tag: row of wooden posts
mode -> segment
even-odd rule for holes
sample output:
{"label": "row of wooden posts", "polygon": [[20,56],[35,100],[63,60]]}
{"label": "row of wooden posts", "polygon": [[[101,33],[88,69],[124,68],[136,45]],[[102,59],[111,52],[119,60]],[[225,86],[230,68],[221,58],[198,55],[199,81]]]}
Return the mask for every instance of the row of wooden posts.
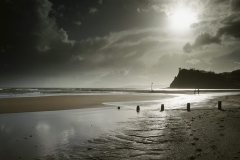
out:
{"label": "row of wooden posts", "polygon": [[[222,102],[220,101],[218,101],[218,108],[219,110],[223,109],[221,108],[222,106]],[[190,111],[190,103],[187,103],[187,111]],[[164,104],[161,104],[161,111],[164,111]],[[136,109],[137,112],[141,111],[140,110],[139,104]],[[120,107],[117,108],[120,109]]]}
{"label": "row of wooden posts", "polygon": [[[221,110],[222,108],[222,102],[220,101],[218,101],[218,109]],[[187,103],[187,111],[190,111],[190,103]],[[161,111],[164,111],[164,104],[161,104]]]}
{"label": "row of wooden posts", "polygon": [[[218,101],[218,109],[221,110],[222,108],[221,109],[222,105],[222,102],[220,101]],[[190,103],[187,103],[187,111],[190,111]],[[161,111],[164,111],[164,104],[161,104]]]}

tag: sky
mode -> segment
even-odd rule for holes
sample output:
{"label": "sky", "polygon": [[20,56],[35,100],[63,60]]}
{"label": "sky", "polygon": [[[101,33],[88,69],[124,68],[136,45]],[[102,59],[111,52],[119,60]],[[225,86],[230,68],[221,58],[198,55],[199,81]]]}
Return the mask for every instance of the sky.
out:
{"label": "sky", "polygon": [[0,17],[1,21],[0,30],[0,87],[77,87],[98,88],[149,86],[152,82],[154,87],[168,87],[178,73],[179,68],[192,68],[220,73],[240,69],[240,0],[234,0],[70,0],[0,0]]}

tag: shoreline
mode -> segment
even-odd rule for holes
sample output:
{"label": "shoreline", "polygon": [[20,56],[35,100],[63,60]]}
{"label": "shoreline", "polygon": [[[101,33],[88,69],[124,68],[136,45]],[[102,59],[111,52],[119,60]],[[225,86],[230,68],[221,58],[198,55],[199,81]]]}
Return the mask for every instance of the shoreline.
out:
{"label": "shoreline", "polygon": [[0,99],[0,114],[10,113],[33,112],[45,111],[68,110],[73,109],[94,108],[111,107],[114,105],[106,105],[102,103],[106,103],[116,102],[137,101],[149,101],[167,99],[165,98],[174,97],[171,95],[154,94],[141,93],[137,93],[135,94],[117,94],[111,95],[113,94],[93,95],[70,95],[52,96],[34,97],[30,97],[8,98],[4,98]]}

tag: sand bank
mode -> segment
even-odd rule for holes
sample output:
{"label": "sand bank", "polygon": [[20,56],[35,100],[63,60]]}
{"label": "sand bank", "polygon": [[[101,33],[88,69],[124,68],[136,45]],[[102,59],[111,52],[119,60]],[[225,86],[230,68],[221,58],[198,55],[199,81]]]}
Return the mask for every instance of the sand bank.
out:
{"label": "sand bank", "polygon": [[139,94],[128,94],[96,95],[76,95],[58,96],[38,97],[16,98],[10,98],[0,99],[0,113],[8,113],[29,112],[44,111],[63,110],[76,109],[89,108],[104,107],[108,107],[108,105],[103,105],[103,103],[107,102],[111,102],[134,101],[145,101],[156,100],[166,98],[171,96],[165,95],[165,96],[161,94],[141,94],[137,93]]}

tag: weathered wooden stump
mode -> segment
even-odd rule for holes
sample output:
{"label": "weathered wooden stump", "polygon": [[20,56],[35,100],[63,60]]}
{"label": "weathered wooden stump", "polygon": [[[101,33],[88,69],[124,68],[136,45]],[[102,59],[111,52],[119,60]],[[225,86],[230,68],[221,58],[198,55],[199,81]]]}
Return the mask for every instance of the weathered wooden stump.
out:
{"label": "weathered wooden stump", "polygon": [[222,108],[221,109],[222,105],[221,101],[218,101],[218,109],[221,110]]}
{"label": "weathered wooden stump", "polygon": [[190,111],[190,103],[187,103],[187,111]]}
{"label": "weathered wooden stump", "polygon": [[140,107],[138,106],[137,105],[136,111],[139,112],[140,111]]}
{"label": "weathered wooden stump", "polygon": [[161,104],[161,111],[164,111],[164,104]]}

